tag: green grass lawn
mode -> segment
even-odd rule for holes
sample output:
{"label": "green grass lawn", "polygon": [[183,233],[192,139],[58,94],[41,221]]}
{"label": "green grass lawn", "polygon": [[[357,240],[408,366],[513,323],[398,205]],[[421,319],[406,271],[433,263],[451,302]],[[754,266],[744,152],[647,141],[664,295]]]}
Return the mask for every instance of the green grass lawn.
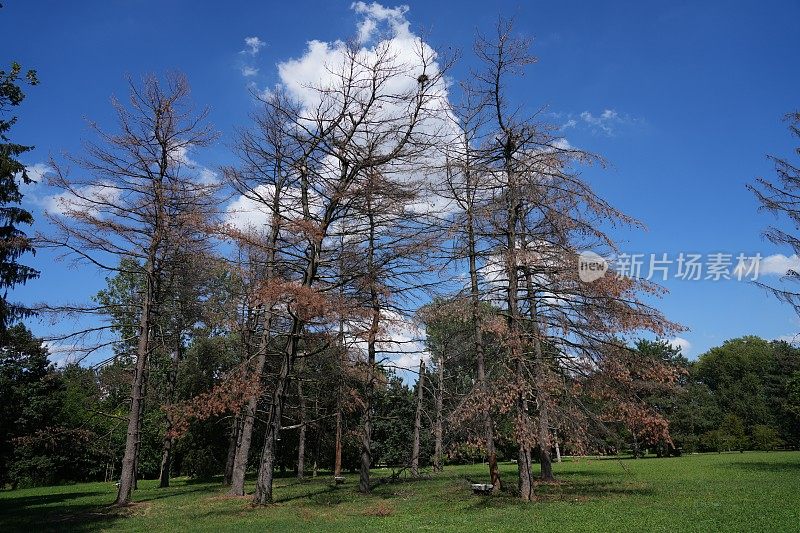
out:
{"label": "green grass lawn", "polygon": [[[484,465],[449,467],[444,473],[427,479],[380,484],[369,497],[356,493],[357,478],[351,474],[343,486],[330,486],[329,479],[319,478],[299,482],[291,477],[276,480],[276,503],[262,508],[251,507],[249,498],[229,498],[219,484],[177,479],[170,489],[158,489],[154,481],[142,481],[134,497],[136,504],[121,512],[109,506],[116,494],[114,483],[91,483],[0,492],[0,531],[83,530],[156,531],[190,530],[195,531],[346,531],[350,532],[414,530],[457,531],[800,531],[800,452],[753,452],[699,455],[659,459],[573,459],[554,466],[559,483],[537,487],[538,501],[524,504],[507,494],[495,497],[472,496],[468,481],[486,481]],[[510,464],[501,466],[505,481],[515,483],[516,467]],[[388,471],[377,470],[375,477],[388,475]]]}

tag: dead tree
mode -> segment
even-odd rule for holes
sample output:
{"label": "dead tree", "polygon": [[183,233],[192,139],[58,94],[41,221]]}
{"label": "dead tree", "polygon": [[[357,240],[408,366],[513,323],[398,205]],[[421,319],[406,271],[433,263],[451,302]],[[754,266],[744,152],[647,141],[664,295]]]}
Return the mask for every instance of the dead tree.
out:
{"label": "dead tree", "polygon": [[[800,188],[800,166],[786,158],[769,156],[774,165],[778,180],[772,181],[759,177],[754,184],[748,185],[748,189],[753,192],[760,204],[760,210],[766,211],[777,217],[786,217],[790,220],[797,221],[800,216],[798,212],[797,199]],[[772,225],[764,233],[764,237],[774,244],[791,248],[794,254],[800,253],[800,240],[796,234],[792,234],[780,227]],[[796,313],[800,314],[800,292],[781,286],[772,286],[759,283],[759,285],[768,290],[781,301],[792,306]],[[785,119],[788,123],[791,134],[796,138],[800,138],[800,111],[795,111],[786,115]],[[794,270],[790,270],[785,275],[786,279],[796,282],[800,274]],[[739,268],[746,268],[753,265],[743,265]]]}
{"label": "dead tree", "polygon": [[[86,145],[86,156],[70,160],[83,171],[77,178],[69,176],[63,166],[52,160],[55,172],[50,184],[62,191],[57,210],[47,215],[54,229],[51,234],[39,238],[43,246],[58,248],[64,255],[111,273],[122,273],[121,260],[130,260],[125,264],[138,265],[128,273],[141,278],[142,293],[138,305],[138,326],[135,367],[131,387],[131,406],[117,504],[129,504],[136,477],[137,454],[149,356],[152,350],[154,314],[162,304],[164,273],[173,251],[186,242],[201,248],[204,241],[201,228],[216,205],[215,192],[218,186],[203,182],[186,157],[187,151],[209,144],[215,136],[205,123],[206,112],[195,113],[188,105],[189,86],[182,75],[169,75],[163,87],[154,76],[147,77],[141,87],[130,82],[131,98],[128,106],[114,101],[120,132],[112,134],[96,128],[101,142]],[[95,315],[107,313],[108,309],[86,306],[71,310]]]}
{"label": "dead tree", "polygon": [[[260,332],[258,345],[254,354],[248,354],[252,376],[257,380],[261,380],[274,336],[273,327],[276,321],[276,308],[258,296],[259,292],[267,291],[278,275],[280,257],[278,253],[282,228],[297,214],[292,212],[293,205],[291,198],[287,199],[292,170],[290,140],[280,123],[281,117],[275,110],[289,104],[277,92],[263,103],[262,111],[254,116],[255,128],[239,133],[237,149],[242,165],[238,168],[226,168],[225,173],[228,182],[244,197],[257,205],[267,220],[266,227],[225,228],[224,232],[236,243],[250,251],[246,255],[251,264],[253,290],[252,301],[247,304],[256,306],[257,312],[254,327]],[[239,496],[244,495],[244,483],[260,391],[256,391],[247,398],[241,412],[242,421],[233,463],[229,494]]]}
{"label": "dead tree", "polygon": [[[639,298],[638,293],[658,293],[658,289],[644,281],[607,275],[600,282],[588,283],[579,280],[576,257],[581,250],[591,249],[603,254],[616,249],[611,238],[602,232],[603,223],[634,226],[638,223],[597,197],[574,169],[576,165],[599,161],[598,157],[570,147],[558,135],[558,127],[509,111],[504,88],[505,78],[535,61],[528,53],[528,43],[511,36],[511,25],[500,22],[496,41],[479,40],[476,51],[485,68],[476,78],[494,117],[481,146],[483,171],[492,178],[493,188],[485,201],[482,232],[498,275],[488,298],[501,303],[506,325],[502,331],[508,376],[504,393],[506,405],[514,404],[514,430],[519,452],[518,491],[524,501],[533,497],[531,449],[539,446],[543,479],[552,479],[550,426],[555,392],[569,389],[558,384],[570,375],[584,374],[599,363],[613,365],[621,356],[619,337],[649,331],[662,336],[680,329]],[[651,417],[651,412],[621,408],[616,412]]]}
{"label": "dead tree", "polygon": [[[286,388],[307,328],[305,324],[323,319],[326,300],[330,302],[330,284],[329,237],[332,224],[346,215],[349,207],[356,198],[353,191],[358,181],[393,162],[410,159],[420,145],[416,135],[420,124],[431,114],[431,103],[441,99],[441,68],[435,72],[430,68],[434,61],[425,45],[420,45],[418,57],[413,61],[399,59],[389,41],[369,51],[353,47],[342,47],[342,63],[332,70],[333,80],[313,89],[314,102],[305,102],[294,111],[285,106],[276,110],[283,113],[283,122],[295,137],[301,156],[294,165],[302,207],[302,223],[296,224],[295,275],[291,296],[287,295],[287,328],[284,334],[287,340],[281,356],[280,369],[273,387],[264,446],[254,502],[261,505],[271,501],[274,458],[274,443],[280,430]],[[400,82],[400,91],[393,88],[392,80]],[[368,491],[368,469],[365,483],[361,483]]]}
{"label": "dead tree", "polygon": [[475,355],[476,392],[480,396],[477,401],[490,478],[494,494],[500,490],[501,484],[495,447],[494,424],[492,417],[491,387],[486,375],[486,361],[484,341],[483,306],[484,292],[481,288],[479,268],[483,257],[479,236],[481,230],[480,221],[485,200],[490,190],[480,148],[482,130],[486,122],[487,98],[468,84],[462,84],[463,102],[452,109],[454,121],[454,141],[447,146],[445,153],[444,183],[440,187],[440,193],[453,202],[455,212],[451,222],[453,230],[464,241],[464,245],[456,250],[456,259],[466,259],[469,271],[469,311],[471,319],[472,342]]}

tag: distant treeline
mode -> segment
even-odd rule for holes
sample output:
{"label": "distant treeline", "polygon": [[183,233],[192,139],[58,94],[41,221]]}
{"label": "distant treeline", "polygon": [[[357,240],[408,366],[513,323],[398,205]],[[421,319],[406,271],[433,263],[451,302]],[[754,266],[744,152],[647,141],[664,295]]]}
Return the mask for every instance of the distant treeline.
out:
{"label": "distant treeline", "polygon": [[[97,369],[71,364],[58,368],[49,361],[47,349],[21,324],[8,330],[0,356],[0,483],[12,486],[95,480],[114,480],[119,474],[125,443],[125,422],[132,362],[119,357]],[[636,347],[641,357],[660,357],[686,370],[675,388],[641,391],[642,399],[669,418],[672,444],[648,445],[639,442],[629,429],[606,424],[607,432],[593,441],[588,450],[595,453],[655,452],[659,453],[786,449],[800,447],[800,350],[785,342],[767,340],[751,336],[727,341],[690,362],[664,343],[642,341]],[[388,371],[383,373],[376,400],[374,440],[375,463],[403,468],[409,462],[416,404],[414,389]],[[224,474],[229,459],[231,415],[224,414],[193,422],[183,436],[176,441],[173,472],[202,479]],[[198,336],[183,358],[178,387],[182,397],[190,397],[210,388],[235,356],[235,340]],[[334,460],[335,420],[331,415],[330,395],[313,389],[314,376],[325,372],[325,368],[311,369],[306,401],[310,413],[306,436],[306,468],[309,474],[331,470]],[[154,358],[152,379],[148,386],[138,469],[142,478],[158,477],[162,458],[164,413],[161,407],[169,360]],[[281,433],[276,464],[279,471],[297,473],[299,427],[288,427]],[[355,470],[359,463],[358,415],[345,412],[342,460],[344,469]],[[463,444],[458,433],[446,437],[448,463],[483,460],[480,449]],[[420,463],[423,467],[431,464],[433,453],[432,419],[423,416]],[[514,459],[513,439],[501,434],[498,439],[499,458]],[[427,394],[425,413],[432,413],[435,394]],[[435,370],[426,372],[426,382],[436,384]],[[561,453],[570,453],[568,444],[561,443]],[[297,403],[297,395],[291,395],[286,404]],[[457,380],[458,366],[448,380]]]}
{"label": "distant treeline", "polygon": [[685,451],[772,450],[778,448],[797,448],[800,444],[800,349],[780,340],[770,342],[755,336],[748,336],[727,341],[721,346],[713,348],[693,362],[687,363],[688,375],[676,396],[659,400],[670,421],[670,432],[676,445]]}

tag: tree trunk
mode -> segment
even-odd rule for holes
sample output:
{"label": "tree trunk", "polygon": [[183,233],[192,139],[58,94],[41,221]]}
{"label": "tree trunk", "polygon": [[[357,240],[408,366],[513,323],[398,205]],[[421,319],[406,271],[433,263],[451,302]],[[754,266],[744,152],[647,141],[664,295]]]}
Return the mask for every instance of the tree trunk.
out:
{"label": "tree trunk", "polygon": [[[519,497],[524,501],[531,501],[533,498],[533,485],[532,462],[530,438],[527,433],[531,426],[531,422],[528,412],[527,400],[522,392],[517,399],[517,432],[521,433],[518,437],[519,446],[518,455],[518,485]],[[517,366],[518,379],[521,379],[524,372],[524,368],[521,360]]]}
{"label": "tree trunk", "polygon": [[419,376],[417,386],[417,402],[414,429],[411,463],[411,472],[412,476],[417,477],[419,473],[420,438],[423,406],[424,383],[425,369],[424,361],[420,359],[419,372]]}
{"label": "tree trunk", "polygon": [[[537,425],[538,433],[537,438],[539,445],[541,472],[541,478],[546,481],[552,481],[554,478],[552,470],[552,463],[550,447],[549,422],[549,410],[547,396],[540,383],[537,383],[537,392],[536,392],[538,408],[538,421]],[[537,371],[537,379],[540,375]]]}
{"label": "tree trunk", "polygon": [[302,377],[302,370],[303,366],[301,363],[299,370],[300,377],[299,375],[297,382],[298,395],[299,399],[300,419],[300,424],[298,440],[297,474],[297,479],[303,479],[304,475],[305,461],[306,433],[306,400],[303,392]]}
{"label": "tree trunk", "polygon": [[136,468],[138,447],[140,439],[140,420],[143,413],[144,395],[144,390],[149,352],[150,318],[153,289],[153,283],[150,272],[148,272],[147,286],[140,319],[136,365],[131,390],[131,407],[129,416],[125,447],[121,471],[119,488],[116,501],[116,505],[127,505],[131,499],[131,495],[136,479]]}
{"label": "tree trunk", "polygon": [[513,161],[514,141],[510,133],[506,132],[505,147],[506,159],[505,166],[507,181],[506,200],[507,215],[505,231],[506,243],[505,271],[508,283],[506,298],[508,316],[509,344],[510,359],[516,363],[516,381],[520,391],[517,398],[516,429],[518,444],[518,489],[520,498],[524,501],[530,501],[533,496],[531,457],[531,422],[529,418],[526,386],[527,380],[520,324],[520,312],[518,303],[519,291],[518,279],[519,267],[517,256],[517,225],[520,219],[520,207],[515,173],[512,167]]}
{"label": "tree trunk", "polygon": [[[164,488],[169,486],[172,461],[172,455],[175,439],[170,434],[172,427],[172,422],[171,418],[168,414],[166,417],[166,425],[162,448],[162,456],[159,479],[159,487]],[[181,340],[179,334],[173,354],[171,367],[167,379],[167,400],[170,404],[175,402],[178,368],[181,357]]]}
{"label": "tree trunk", "polygon": [[436,415],[435,430],[434,472],[442,472],[443,468],[442,462],[443,460],[443,391],[444,371],[444,357],[443,353],[438,362],[437,375]]}
{"label": "tree trunk", "polygon": [[[322,434],[321,434],[319,422],[315,422],[314,427],[315,442],[313,456],[312,477],[316,478],[318,474],[319,454],[320,456]],[[315,402],[314,412],[315,420],[319,420],[319,401],[318,394],[315,398]]]}
{"label": "tree trunk", "polygon": [[[246,473],[257,407],[260,393],[255,391],[248,399],[241,413],[241,426],[238,437],[232,471],[230,488],[228,494],[234,496],[243,496]],[[266,352],[268,348],[268,323],[263,332],[253,371],[254,375],[259,376],[263,375],[266,359]]]}
{"label": "tree trunk", "polygon": [[[497,494],[501,488],[501,482],[494,438],[494,427],[490,409],[488,405],[484,404],[484,409],[482,415],[484,438],[485,443],[490,476],[490,482],[493,486],[493,493]],[[476,346],[480,346],[477,359],[479,382],[483,388],[486,394],[488,394],[488,389],[486,385],[484,356],[482,339],[477,342]]]}
{"label": "tree trunk", "polygon": [[557,463],[561,463],[562,459],[559,442],[557,437],[558,436],[554,434],[554,442],[556,455],[556,459]]}
{"label": "tree trunk", "polygon": [[[549,427],[549,395],[547,389],[547,376],[548,370],[542,347],[540,324],[538,318],[538,312],[536,291],[533,282],[533,276],[529,265],[523,266],[530,321],[529,325],[534,353],[534,381],[537,409],[537,435],[542,481],[553,481],[551,450],[551,443]],[[527,252],[527,242],[523,234],[523,247]]]}
{"label": "tree trunk", "polygon": [[[301,318],[290,310],[292,317],[292,324],[280,371],[272,397],[266,437],[258,474],[254,504],[261,505],[272,502],[272,493],[273,471],[275,456],[274,449],[281,427],[282,405],[289,375],[298,352],[299,341],[304,327]],[[322,250],[322,238],[326,233],[337,206],[337,202],[332,202],[326,209],[320,225],[320,236],[316,240],[309,243],[307,254],[308,261],[303,275],[302,286],[311,288],[316,277]],[[307,176],[304,172],[301,176],[301,198],[305,220],[310,220]],[[341,171],[346,173],[346,168]]]}
{"label": "tree trunk", "polygon": [[[345,325],[344,316],[340,314],[338,338],[340,350],[338,354],[339,371],[336,401],[335,432],[334,459],[333,477],[341,477],[342,467],[342,446],[343,416],[342,409],[343,397],[345,393],[346,366],[348,362],[347,354],[348,354],[345,341]],[[338,268],[338,275],[340,286],[339,295],[343,302],[345,299],[345,272],[344,253],[346,244],[344,236],[346,232],[343,230],[340,240]]]}
{"label": "tree trunk", "polygon": [[342,415],[341,406],[337,405],[336,419],[335,440],[334,465],[334,477],[337,477],[341,476],[342,468]]}
{"label": "tree trunk", "polygon": [[368,339],[368,360],[367,391],[365,401],[365,408],[363,421],[361,458],[359,484],[359,490],[363,493],[370,493],[370,482],[372,419],[372,408],[373,404],[376,355],[376,345],[377,335],[380,323],[380,304],[377,286],[377,274],[375,266],[375,231],[376,225],[372,205],[371,186],[367,192],[367,213],[369,225],[368,255],[367,276],[369,283],[372,318]]}
{"label": "tree trunk", "polygon": [[[476,354],[477,389],[486,397],[481,403],[483,407],[480,415],[483,428],[483,434],[489,468],[490,482],[493,486],[493,493],[498,493],[501,487],[501,483],[494,439],[493,424],[486,380],[485,369],[485,361],[480,308],[480,296],[478,280],[477,253],[477,246],[474,228],[474,219],[470,201],[470,206],[467,210],[467,223],[469,264],[471,283],[471,305],[474,334],[474,346]],[[471,186],[474,191],[474,185]]]}
{"label": "tree trunk", "polygon": [[139,463],[141,444],[141,435],[143,424],[143,420],[145,408],[145,402],[147,386],[147,376],[149,372],[149,368],[147,368],[145,372],[145,378],[142,387],[142,401],[140,407],[137,432],[139,436],[136,445],[134,458],[133,479],[133,490],[138,490],[138,483]]}
{"label": "tree trunk", "polygon": [[234,419],[231,427],[226,465],[223,480],[223,486],[230,486],[232,482],[234,464],[241,427],[241,416],[237,413]]}
{"label": "tree trunk", "polygon": [[[273,502],[273,473],[275,458],[275,445],[281,429],[283,403],[289,376],[298,353],[299,343],[304,327],[303,323],[299,316],[289,310],[293,318],[279,373],[272,396],[265,440],[260,463],[253,503],[257,505],[262,505]],[[309,243],[307,254],[308,261],[303,275],[302,286],[310,288],[316,276],[322,249],[322,236]],[[301,200],[305,219],[310,220],[307,176],[304,172],[301,176]],[[332,202],[325,211],[320,231],[321,235],[325,234],[335,211],[336,203]]]}
{"label": "tree trunk", "polygon": [[284,355],[279,375],[272,396],[265,439],[253,502],[258,505],[264,505],[273,501],[273,485],[276,441],[279,437],[281,429],[282,410],[285,390],[287,385],[292,359],[291,351],[287,350]]}
{"label": "tree trunk", "polygon": [[172,458],[172,449],[174,445],[174,438],[165,436],[162,449],[162,456],[159,479],[159,488],[165,488],[169,487]]}
{"label": "tree trunk", "polygon": [[518,453],[518,485],[519,497],[524,501],[531,501],[533,498],[532,463],[530,447],[526,442],[520,445]]}
{"label": "tree trunk", "polygon": [[[261,391],[259,387],[248,399],[243,409],[241,425],[233,467],[229,495],[244,496],[244,485],[258,403],[261,396]],[[281,204],[280,185],[276,183],[272,203],[271,230],[268,245],[265,277],[267,281],[273,278],[276,258],[276,246],[281,228],[281,220],[280,216]],[[268,308],[263,319],[263,329],[253,371],[255,376],[261,381],[266,363],[266,356],[270,346],[270,339],[272,324],[272,314]],[[251,345],[248,339],[247,346]]]}
{"label": "tree trunk", "polygon": [[370,493],[370,487],[371,447],[372,423],[372,419],[371,415],[374,385],[375,348],[374,341],[369,343],[368,352],[368,360],[367,393],[365,402],[361,440],[362,447],[361,454],[359,482],[359,491],[363,493]]}

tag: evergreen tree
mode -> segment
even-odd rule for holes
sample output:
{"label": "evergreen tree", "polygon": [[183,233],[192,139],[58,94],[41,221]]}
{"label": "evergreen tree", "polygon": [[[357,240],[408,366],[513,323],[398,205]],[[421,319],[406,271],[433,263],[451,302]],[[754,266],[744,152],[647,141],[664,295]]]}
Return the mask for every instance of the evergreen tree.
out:
{"label": "evergreen tree", "polygon": [[[31,314],[31,310],[7,300],[7,291],[34,278],[40,274],[32,268],[18,263],[19,257],[28,252],[35,253],[29,237],[18,227],[23,224],[29,225],[33,222],[32,214],[19,206],[23,196],[19,188],[20,182],[27,184],[32,182],[23,164],[17,159],[20,155],[33,149],[33,147],[13,143],[8,135],[17,118],[9,115],[10,108],[17,106],[22,102],[25,96],[20,86],[23,79],[20,65],[13,62],[10,71],[0,70],[0,331],[4,331],[12,323]],[[35,71],[29,70],[24,76],[24,80],[31,85],[36,85],[38,81]]]}
{"label": "evergreen tree", "polygon": [[35,338],[23,324],[17,324],[0,332],[0,487],[13,480],[9,476],[10,465],[15,452],[15,439],[35,432],[51,425],[55,414],[59,411],[58,405],[60,385],[41,339]]}

